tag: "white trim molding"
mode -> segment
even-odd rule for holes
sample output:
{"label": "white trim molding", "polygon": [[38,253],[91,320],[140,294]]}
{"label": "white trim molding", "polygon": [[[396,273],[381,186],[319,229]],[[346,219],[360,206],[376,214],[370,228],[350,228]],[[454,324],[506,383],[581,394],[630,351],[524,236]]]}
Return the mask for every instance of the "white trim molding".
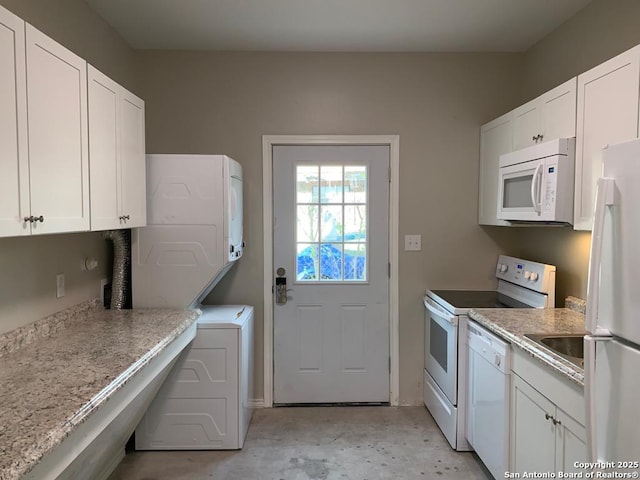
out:
{"label": "white trim molding", "polygon": [[272,291],[273,279],[273,164],[272,150],[275,145],[388,145],[390,149],[389,248],[390,272],[389,309],[390,392],[389,401],[392,406],[399,406],[399,280],[398,276],[399,242],[399,135],[262,135],[263,155],[263,198],[264,300],[264,407],[273,407],[273,295]]}

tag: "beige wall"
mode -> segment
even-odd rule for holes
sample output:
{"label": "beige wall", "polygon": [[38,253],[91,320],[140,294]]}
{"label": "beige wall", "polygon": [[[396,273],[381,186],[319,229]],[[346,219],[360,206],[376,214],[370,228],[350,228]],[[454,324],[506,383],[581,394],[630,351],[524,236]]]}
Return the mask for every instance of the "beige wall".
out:
{"label": "beige wall", "polygon": [[[207,299],[209,303],[245,302],[257,306],[256,387],[262,391],[262,244],[261,138],[262,134],[400,134],[400,234],[423,234],[423,252],[400,252],[400,295],[401,403],[420,403],[423,336],[421,296],[425,288],[487,288],[494,285],[493,270],[496,255],[502,251],[559,265],[558,299],[570,294],[585,297],[589,235],[565,229],[513,229],[476,226],[478,150],[478,126],[522,102],[640,42],[640,31],[635,24],[640,15],[640,3],[635,0],[597,0],[525,54],[291,54],[165,52],[135,52],[81,0],[0,0],[0,4],[39,28],[145,99],[147,107],[147,148],[148,152],[228,153],[245,166],[247,254]],[[97,233],[0,240],[0,333],[99,294],[99,279],[109,273],[109,247]],[[67,297],[55,300],[55,273],[67,274]],[[80,272],[80,262],[86,255],[98,258],[101,267],[93,273]]]}
{"label": "beige wall", "polygon": [[[0,239],[0,333],[4,332],[99,295],[101,277],[110,276],[110,247],[101,237],[99,233],[78,233],[80,234],[55,235]],[[130,89],[135,90],[134,53],[120,37],[81,0],[0,0],[0,4],[61,43]],[[82,272],[80,268],[82,260],[89,256],[99,259],[100,266],[92,272]],[[57,273],[64,273],[66,282],[66,296],[56,300],[56,277]]]}
{"label": "beige wall", "polygon": [[141,86],[147,109],[147,151],[151,153],[226,153],[238,160],[244,167],[246,254],[214,290],[206,303],[247,303],[256,306],[257,320],[256,350],[257,392],[262,392],[263,293],[262,176],[261,136],[265,134],[400,134],[400,234],[423,234],[422,252],[400,252],[400,400],[407,405],[422,402],[423,316],[422,296],[426,288],[493,287],[493,274],[497,253],[511,250],[514,230],[482,228],[477,225],[479,125],[516,104],[519,93],[521,56],[510,54],[306,54],[166,52],[138,52]]}
{"label": "beige wall", "polygon": [[[591,4],[529,50],[524,56],[523,102],[575,76],[640,43],[640,29],[637,24],[640,17],[640,3],[636,0],[594,0]],[[590,234],[585,232],[575,232],[569,229],[530,229],[520,229],[521,256],[557,265],[557,305],[562,307],[564,298],[568,295],[586,298]]]}

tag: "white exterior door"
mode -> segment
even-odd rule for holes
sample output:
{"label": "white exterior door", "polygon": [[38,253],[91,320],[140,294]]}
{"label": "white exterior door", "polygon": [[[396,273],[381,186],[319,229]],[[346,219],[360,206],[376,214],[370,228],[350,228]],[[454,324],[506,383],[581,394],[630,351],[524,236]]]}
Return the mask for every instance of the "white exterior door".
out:
{"label": "white exterior door", "polygon": [[276,295],[274,306],[274,404],[313,403],[389,402],[389,170],[390,146],[323,145],[305,146],[273,146],[274,278],[274,284],[286,281],[286,301]]}

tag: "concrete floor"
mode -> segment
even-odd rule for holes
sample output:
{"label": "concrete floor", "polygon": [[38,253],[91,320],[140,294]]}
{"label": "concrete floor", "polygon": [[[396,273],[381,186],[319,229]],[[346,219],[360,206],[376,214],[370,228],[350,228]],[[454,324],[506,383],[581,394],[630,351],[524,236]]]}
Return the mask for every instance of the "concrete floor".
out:
{"label": "concrete floor", "polygon": [[190,451],[130,452],[108,480],[223,480],[340,480],[491,479],[490,475],[474,453],[461,453],[453,451],[424,407],[300,407],[264,409],[255,412],[243,449],[239,451]]}

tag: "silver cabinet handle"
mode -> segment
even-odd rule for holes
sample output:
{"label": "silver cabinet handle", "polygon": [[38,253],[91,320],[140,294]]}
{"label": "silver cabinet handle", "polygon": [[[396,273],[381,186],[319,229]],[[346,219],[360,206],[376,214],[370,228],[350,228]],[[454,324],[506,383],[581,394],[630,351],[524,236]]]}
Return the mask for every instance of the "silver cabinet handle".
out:
{"label": "silver cabinet handle", "polygon": [[120,220],[128,220],[130,219],[130,215],[124,215],[119,217]]}

